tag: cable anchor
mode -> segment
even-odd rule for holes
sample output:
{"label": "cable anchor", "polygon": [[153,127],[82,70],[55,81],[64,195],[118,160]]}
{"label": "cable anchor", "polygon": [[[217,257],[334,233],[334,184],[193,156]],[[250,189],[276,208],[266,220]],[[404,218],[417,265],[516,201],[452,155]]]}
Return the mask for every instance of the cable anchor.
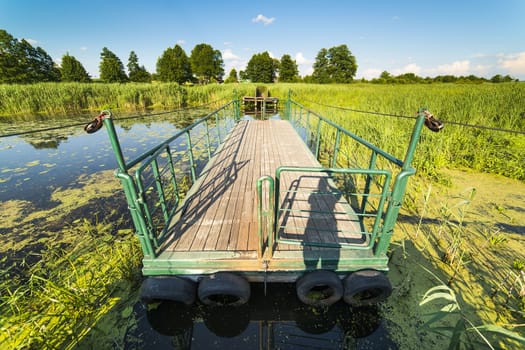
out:
{"label": "cable anchor", "polygon": [[111,112],[107,110],[103,110],[94,120],[84,126],[84,130],[89,134],[94,133],[100,129],[102,127],[103,123],[103,119],[112,117],[112,113]]}

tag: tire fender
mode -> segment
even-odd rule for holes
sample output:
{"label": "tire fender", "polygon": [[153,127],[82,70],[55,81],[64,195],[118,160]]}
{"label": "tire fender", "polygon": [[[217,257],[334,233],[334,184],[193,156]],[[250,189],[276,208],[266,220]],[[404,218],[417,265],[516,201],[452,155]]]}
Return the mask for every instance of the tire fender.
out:
{"label": "tire fender", "polygon": [[147,277],[142,283],[140,295],[142,301],[147,302],[155,300],[167,300],[179,302],[190,306],[196,300],[196,284],[192,281],[187,279],[174,276],[155,276],[153,277]]}
{"label": "tire fender", "polygon": [[343,295],[343,287],[341,281],[335,272],[326,270],[318,270],[309,272],[302,276],[296,283],[296,290],[298,298],[305,304],[315,306],[328,306],[333,304],[340,300]]}
{"label": "tire fender", "polygon": [[344,288],[344,301],[353,306],[367,306],[376,304],[385,300],[392,294],[392,286],[387,276],[383,272],[375,270],[361,270],[353,273],[346,277],[343,282]]}
{"label": "tire fender", "polygon": [[200,282],[198,288],[198,295],[199,299],[203,304],[213,306],[238,306],[246,303],[250,297],[250,287],[249,282],[242,277],[231,273],[224,272],[220,272],[204,277]]}

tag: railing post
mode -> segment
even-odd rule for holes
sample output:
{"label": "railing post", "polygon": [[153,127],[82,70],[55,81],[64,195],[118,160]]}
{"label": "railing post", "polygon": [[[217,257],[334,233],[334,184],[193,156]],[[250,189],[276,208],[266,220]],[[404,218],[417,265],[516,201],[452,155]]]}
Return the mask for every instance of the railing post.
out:
{"label": "railing post", "polygon": [[319,156],[321,140],[321,126],[322,120],[320,119],[318,119],[317,131],[316,135],[316,139],[315,156],[317,160],[319,160]]}
{"label": "railing post", "polygon": [[211,145],[209,131],[208,120],[205,121],[206,138],[207,146],[208,160],[212,159],[211,158]]}
{"label": "railing post", "polygon": [[394,228],[402,203],[409,175],[414,175],[415,171],[411,166],[415,151],[425,119],[425,116],[422,111],[424,109],[420,109],[418,115],[413,131],[405,159],[403,163],[402,170],[397,176],[394,182],[391,199],[388,205],[385,216],[383,227],[383,232],[375,248],[374,252],[376,256],[386,253],[392,237]]}
{"label": "railing post", "polygon": [[187,140],[188,156],[189,154],[190,169],[192,181],[192,183],[196,183],[196,178],[194,157],[192,147],[190,131],[188,130],[186,133]]}
{"label": "railing post", "polygon": [[[370,191],[370,187],[373,176],[369,173],[367,177],[364,189],[364,193],[362,202],[361,207],[361,212],[364,213],[366,209],[368,198]],[[372,154],[370,160],[368,169],[370,170],[374,170],[376,165],[377,155],[376,151],[372,151]]]}
{"label": "railing post", "polygon": [[131,215],[142,250],[143,254],[145,258],[155,258],[155,250],[153,247],[151,239],[148,234],[147,226],[144,220],[144,216],[140,207],[138,198],[137,197],[137,192],[134,181],[130,175],[117,169],[116,176],[120,179],[128,203],[128,207]]}
{"label": "railing post", "polygon": [[337,129],[336,136],[336,140],[335,140],[333,156],[331,167],[334,168],[338,167],[337,166],[337,158],[339,150],[340,136],[340,131],[341,130]]}
{"label": "railing post", "polygon": [[112,118],[112,113],[109,111],[103,111],[103,113],[106,113],[104,119],[103,117],[103,122],[106,127],[109,137],[112,148],[114,152],[119,169],[122,172],[127,173],[128,168],[127,168],[120,144],[114,125]]}
{"label": "railing post", "polygon": [[217,143],[221,144],[222,143],[220,130],[219,117],[218,113],[216,113],[215,116],[216,125],[218,137],[218,141],[220,141]]}
{"label": "railing post", "polygon": [[[162,183],[162,180],[157,159],[155,159],[152,163],[152,169],[155,180],[156,185],[162,212],[163,213],[164,221],[166,224],[168,221],[169,215],[166,203],[166,199],[164,191],[164,187]],[[170,150],[168,145],[166,148],[166,152],[170,154]]]}
{"label": "railing post", "polygon": [[[257,207],[258,223],[258,230],[259,242],[258,257],[262,259],[264,251],[264,238],[265,240],[263,229],[264,225],[262,220],[266,217],[266,230],[268,242],[268,254],[270,258],[273,254],[274,218],[274,179],[270,176],[263,176],[257,180],[257,187],[258,203]],[[263,182],[267,181],[269,186],[268,193],[268,206],[267,210],[264,210],[263,197]]]}

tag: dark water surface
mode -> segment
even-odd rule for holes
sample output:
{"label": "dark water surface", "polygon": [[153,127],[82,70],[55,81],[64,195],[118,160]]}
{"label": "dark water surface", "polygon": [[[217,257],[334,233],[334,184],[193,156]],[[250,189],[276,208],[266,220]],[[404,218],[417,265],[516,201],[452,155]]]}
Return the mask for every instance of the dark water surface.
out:
{"label": "dark water surface", "polygon": [[[252,284],[252,295],[248,304],[237,308],[210,308],[197,304],[190,308],[174,303],[166,303],[145,305],[139,302],[134,306],[138,316],[138,325],[128,330],[126,348],[163,349],[391,349],[397,348],[388,333],[387,326],[391,326],[381,317],[381,311],[376,308],[353,309],[341,301],[326,310],[312,309],[300,303],[295,294],[295,286],[290,284],[268,284],[266,292],[263,284]],[[93,134],[86,134],[81,125],[64,129],[0,138],[0,202],[22,200],[32,202],[35,208],[44,209],[54,205],[50,201],[51,194],[57,189],[75,187],[80,176],[100,176],[101,171],[115,169],[117,165],[105,129]],[[147,149],[172,135],[197,117],[203,117],[202,113],[191,117],[177,114],[116,121],[116,127],[125,155],[128,159],[136,157]],[[27,131],[55,125],[69,125],[83,121],[90,122],[90,117],[82,119],[63,119],[43,124],[35,121],[1,125],[4,134],[16,131]],[[126,220],[130,227],[132,221]],[[128,213],[121,213],[127,217]]]}
{"label": "dark water surface", "polygon": [[137,304],[136,306],[144,316],[139,319],[138,327],[127,335],[130,340],[126,347],[131,348],[138,347],[160,349],[384,349],[398,349],[389,336],[386,320],[382,320],[378,307],[353,308],[341,301],[325,309],[315,309],[302,304],[296,296],[294,284],[268,284],[265,296],[263,283],[251,283],[252,295],[248,303],[240,307],[212,308],[199,304],[189,307],[173,302],[166,302],[147,305]]}

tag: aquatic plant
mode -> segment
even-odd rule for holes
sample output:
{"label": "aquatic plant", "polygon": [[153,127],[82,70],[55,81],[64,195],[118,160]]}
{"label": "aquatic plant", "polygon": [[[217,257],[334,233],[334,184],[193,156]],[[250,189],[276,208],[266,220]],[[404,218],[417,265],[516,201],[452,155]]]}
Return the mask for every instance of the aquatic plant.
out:
{"label": "aquatic plant", "polygon": [[[1,326],[0,339],[0,347],[5,349],[34,348],[44,349],[71,348],[81,343],[93,326],[102,327],[101,321],[110,311],[117,315],[123,315],[134,299],[128,297],[134,294],[139,278],[140,248],[130,232],[113,233],[113,226],[106,223],[94,223],[84,220],[70,229],[77,235],[78,239],[67,247],[62,242],[49,242],[42,251],[39,262],[33,265],[28,265],[22,262],[0,272],[0,322]],[[106,346],[111,346],[112,341],[105,338]]]}
{"label": "aquatic plant", "polygon": [[510,329],[525,326],[525,325],[506,325],[507,328],[499,325],[491,324],[485,324],[478,326],[474,325],[466,316],[462,310],[456,296],[455,292],[448,286],[442,284],[429,289],[423,296],[419,304],[421,307],[431,303],[435,304],[439,304],[439,310],[430,312],[425,315],[428,317],[421,330],[427,330],[441,335],[451,340],[448,349],[463,349],[484,348],[495,349],[494,343],[507,343],[507,346],[521,346],[525,345],[525,337]]}

